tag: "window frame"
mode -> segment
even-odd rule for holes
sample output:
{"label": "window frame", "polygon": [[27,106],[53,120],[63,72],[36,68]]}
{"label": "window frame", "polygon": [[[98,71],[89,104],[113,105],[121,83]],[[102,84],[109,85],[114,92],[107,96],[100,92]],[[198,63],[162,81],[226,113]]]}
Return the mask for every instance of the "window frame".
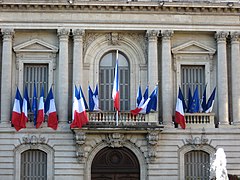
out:
{"label": "window frame", "polygon": [[20,173],[21,165],[21,154],[26,151],[29,150],[39,150],[45,152],[47,155],[47,179],[49,180],[53,180],[54,178],[54,150],[50,147],[47,145],[38,143],[36,144],[28,143],[30,144],[22,144],[15,149],[14,152],[14,157],[15,171],[14,169],[15,175],[15,180],[20,180],[21,178],[21,171]]}

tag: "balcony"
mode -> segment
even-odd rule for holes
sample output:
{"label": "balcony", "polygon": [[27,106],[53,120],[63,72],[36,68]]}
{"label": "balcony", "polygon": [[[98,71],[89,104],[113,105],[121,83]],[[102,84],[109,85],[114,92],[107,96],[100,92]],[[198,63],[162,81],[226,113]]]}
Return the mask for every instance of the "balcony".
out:
{"label": "balcony", "polygon": [[200,127],[209,128],[215,128],[215,123],[214,121],[215,113],[186,113],[184,114],[187,126],[187,127],[196,128],[202,128]]}
{"label": "balcony", "polygon": [[[157,112],[153,112],[148,114],[139,114],[135,116],[133,115],[129,112],[119,112],[118,117],[118,127],[129,127],[134,126],[135,128],[137,124],[138,127],[144,127],[155,126],[159,125],[158,118],[158,114]],[[103,126],[107,127],[112,126],[116,126],[117,122],[116,121],[116,112],[87,112],[89,120],[89,126]]]}

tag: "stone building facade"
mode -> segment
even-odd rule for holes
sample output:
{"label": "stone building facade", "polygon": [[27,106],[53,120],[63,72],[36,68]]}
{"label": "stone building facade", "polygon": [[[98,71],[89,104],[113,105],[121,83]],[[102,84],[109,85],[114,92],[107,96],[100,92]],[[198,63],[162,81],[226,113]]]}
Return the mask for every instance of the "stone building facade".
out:
{"label": "stone building facade", "polygon": [[[119,0],[37,0],[0,0],[0,24],[1,34],[0,45],[1,107],[0,140],[0,178],[6,180],[16,180],[37,177],[41,179],[57,180],[124,179],[158,180],[209,179],[211,162],[217,149],[222,147],[226,153],[228,174],[240,176],[240,61],[240,47],[239,40],[240,30],[239,19],[240,3],[234,0],[228,2],[218,0],[200,1],[168,0],[164,1],[146,0],[131,1]],[[17,131],[11,126],[11,115],[17,86],[22,94],[26,84],[29,88],[30,99],[33,93],[31,87],[36,80],[39,97],[41,85],[44,84],[46,94],[50,87],[53,87],[59,123],[56,131],[48,127],[45,121],[40,129],[36,129],[31,120],[27,124],[27,128]],[[198,86],[202,97],[205,84],[207,84],[206,92],[209,97],[213,89],[218,88],[212,113],[184,113],[188,124],[185,130],[174,125],[175,107],[179,85],[182,89],[187,101],[187,89]],[[86,97],[88,85],[93,86],[99,85],[100,106],[102,112],[88,112],[89,123],[82,128],[71,129],[73,89],[74,85],[81,86]],[[158,83],[158,110],[149,114],[132,117],[129,112],[136,107],[136,95],[139,83],[144,90],[147,85],[151,92]],[[122,68],[121,92],[124,96],[121,105],[124,109],[120,113],[119,126],[115,124],[115,115],[111,103],[112,71],[118,49]]]}

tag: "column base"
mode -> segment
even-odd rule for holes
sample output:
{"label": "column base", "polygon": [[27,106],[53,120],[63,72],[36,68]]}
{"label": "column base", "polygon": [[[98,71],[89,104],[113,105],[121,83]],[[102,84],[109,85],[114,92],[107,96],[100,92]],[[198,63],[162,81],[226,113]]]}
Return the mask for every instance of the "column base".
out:
{"label": "column base", "polygon": [[9,122],[1,122],[0,124],[0,128],[8,128],[12,127],[12,124]]}

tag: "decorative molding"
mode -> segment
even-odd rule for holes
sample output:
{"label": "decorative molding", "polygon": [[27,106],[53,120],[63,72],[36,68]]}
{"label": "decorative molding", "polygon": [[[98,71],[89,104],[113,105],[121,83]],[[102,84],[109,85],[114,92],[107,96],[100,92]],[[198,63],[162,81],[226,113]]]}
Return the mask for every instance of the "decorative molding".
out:
{"label": "decorative molding", "polygon": [[124,135],[120,133],[114,133],[106,135],[106,139],[105,140],[109,147],[117,148],[122,147],[123,147],[123,146],[125,142]]}
{"label": "decorative molding", "polygon": [[74,41],[75,39],[76,38],[82,38],[85,34],[85,30],[83,29],[74,29],[73,31]]}
{"label": "decorative molding", "polygon": [[35,135],[26,135],[28,136],[24,136],[22,139],[22,143],[27,144],[35,145],[40,144],[45,144],[46,142],[46,138],[41,136],[40,134],[38,137]]}
{"label": "decorative molding", "polygon": [[83,50],[83,54],[85,55],[88,48],[98,37],[102,36],[102,33],[86,33],[85,36],[85,40],[83,42],[83,48],[84,46]]}
{"label": "decorative molding", "polygon": [[156,152],[157,148],[157,144],[159,137],[158,138],[159,134],[159,133],[155,131],[153,131],[149,132],[146,136],[146,138],[148,142],[148,157],[150,162],[156,161],[155,160],[157,156],[156,154],[157,154]]}
{"label": "decorative molding", "polygon": [[190,139],[185,139],[185,142],[190,145],[195,149],[200,147],[206,144],[207,144],[208,140],[206,136],[206,133],[204,128],[203,127],[201,137],[193,137],[192,132],[190,135]]}
{"label": "decorative molding", "polygon": [[61,41],[64,40],[62,41],[67,40],[68,40],[69,35],[70,31],[69,29],[63,28],[62,29],[58,29],[57,34],[59,36],[59,40]]}

